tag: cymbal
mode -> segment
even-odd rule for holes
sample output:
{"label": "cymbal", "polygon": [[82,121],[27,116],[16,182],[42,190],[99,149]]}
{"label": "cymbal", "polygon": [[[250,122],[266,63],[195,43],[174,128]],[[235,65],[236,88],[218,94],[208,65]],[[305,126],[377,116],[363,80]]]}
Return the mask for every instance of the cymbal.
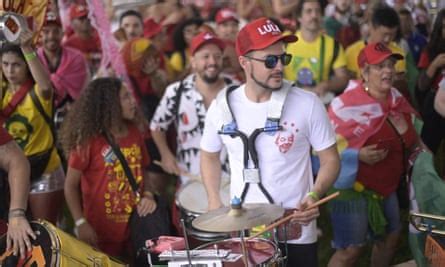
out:
{"label": "cymbal", "polygon": [[270,223],[281,217],[284,213],[284,209],[280,206],[269,204],[246,204],[240,209],[233,209],[230,207],[225,207],[205,213],[206,214],[201,215],[192,221],[193,227],[200,230],[214,232],[227,232],[245,230],[260,225]]}

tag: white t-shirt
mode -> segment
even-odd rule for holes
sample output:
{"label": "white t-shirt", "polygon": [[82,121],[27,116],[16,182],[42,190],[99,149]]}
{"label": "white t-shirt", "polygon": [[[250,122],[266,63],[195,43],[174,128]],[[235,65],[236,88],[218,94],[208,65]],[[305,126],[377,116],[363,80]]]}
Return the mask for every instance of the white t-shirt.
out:
{"label": "white t-shirt", "polygon": [[[183,86],[181,95],[181,99],[177,99],[178,90],[181,82],[172,83],[168,86],[152,118],[150,125],[150,130],[160,130],[166,132],[171,124],[176,123],[177,133],[177,148],[176,155],[181,168],[186,170],[193,175],[200,175],[200,166],[199,162],[200,156],[200,141],[204,125],[206,110],[202,94],[196,89],[195,80],[197,75],[191,74],[183,80]],[[227,176],[229,172],[226,153],[221,153],[221,162],[224,175]],[[226,86],[230,86],[234,83],[230,78],[223,76]],[[184,184],[190,179],[186,176],[181,176],[181,183]],[[178,106],[177,100],[180,102]]]}
{"label": "white t-shirt", "polygon": [[[330,123],[324,106],[315,94],[294,87],[288,92],[280,122],[284,129],[271,135],[262,132],[257,138],[255,142],[259,160],[261,182],[272,197],[275,203],[286,208],[295,208],[313,187],[313,176],[310,155],[311,147],[316,151],[327,149],[336,142],[335,134]],[[227,135],[219,135],[218,131],[223,123],[223,112],[214,100],[207,113],[204,131],[201,141],[201,149],[210,152],[219,152],[225,144],[228,152],[231,171],[231,198],[240,196],[244,187],[243,176],[243,145],[239,137],[232,138]],[[267,102],[257,103],[250,101],[245,95],[245,86],[244,84],[229,94],[229,102],[237,122],[238,129],[249,136],[255,129],[264,127],[267,116]],[[245,203],[268,203],[267,199],[257,185],[251,184],[245,199]],[[316,226],[314,222],[303,228],[302,237],[291,243],[312,243],[316,241]],[[249,158],[249,167],[254,167],[252,162]]]}

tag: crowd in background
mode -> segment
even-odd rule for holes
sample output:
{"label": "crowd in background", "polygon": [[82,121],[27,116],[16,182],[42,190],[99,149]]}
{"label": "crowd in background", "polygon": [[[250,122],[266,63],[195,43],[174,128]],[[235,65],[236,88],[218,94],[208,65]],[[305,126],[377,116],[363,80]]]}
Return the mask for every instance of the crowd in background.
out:
{"label": "crowd in background", "polygon": [[[384,87],[385,81],[372,83],[376,78],[374,62],[368,58],[360,60],[361,50],[371,44],[381,44],[393,54],[402,56],[396,61],[386,62],[378,68],[391,68],[391,92],[395,102],[399,92],[407,101],[390,107],[403,113],[406,121],[400,127],[410,129],[399,155],[406,160],[405,149],[409,146],[411,154],[415,145],[424,146],[434,153],[443,153],[441,143],[445,133],[445,99],[445,2],[429,0],[270,0],[170,1],[61,0],[48,4],[43,25],[38,32],[28,32],[21,37],[19,45],[4,44],[1,49],[2,64],[1,103],[4,126],[30,160],[33,172],[31,157],[46,167],[30,180],[29,217],[47,219],[56,224],[61,222],[64,196],[70,209],[80,238],[114,256],[123,256],[128,246],[122,242],[128,235],[126,228],[116,228],[117,224],[127,223],[134,207],[142,217],[155,209],[154,194],[165,195],[167,182],[171,173],[180,176],[177,188],[188,181],[183,171],[199,176],[199,144],[207,109],[219,90],[225,87],[244,83],[247,77],[238,59],[237,33],[245,24],[261,17],[267,17],[283,34],[298,36],[298,42],[287,44],[286,51],[292,58],[280,58],[284,68],[280,75],[299,87],[317,94],[325,105],[333,121],[341,117],[334,99],[363,81],[363,89],[372,97]],[[120,188],[120,184],[93,181],[92,176],[123,175],[124,171],[112,165],[90,166],[96,154],[106,157],[110,152],[103,149],[107,140],[98,136],[113,137],[119,145],[127,145],[125,155],[140,184],[142,202],[135,199],[130,188],[114,191],[110,187]],[[362,143],[358,147],[368,147],[356,157],[370,166],[359,165],[355,171],[363,177],[377,169],[384,174],[386,166],[374,165],[387,157],[392,163],[400,159],[395,155],[388,157],[388,148]],[[392,208],[400,176],[405,174],[404,162],[394,173],[396,182],[374,185],[364,178],[361,184],[378,191]],[[351,243],[357,245],[364,240],[345,241],[337,235],[334,239],[336,253],[331,261],[332,266],[339,262],[355,262],[360,252],[344,250]],[[376,266],[388,264],[399,236],[389,236],[388,247],[376,248],[387,252]],[[200,47],[210,38],[216,38],[214,50],[208,52],[214,63],[203,63]],[[94,206],[107,207],[103,215],[113,214],[113,223],[104,225]],[[423,128],[416,131],[414,124],[408,123],[415,118],[423,121]],[[336,213],[331,218],[339,224],[347,222]],[[343,179],[336,182],[335,190],[344,190]],[[389,220],[393,229],[399,230],[399,220]],[[370,122],[380,116],[367,109]],[[346,235],[334,222],[334,234]],[[172,204],[174,222],[180,216]],[[391,122],[383,131],[393,131]],[[121,80],[108,80],[102,77],[116,77]],[[225,166],[227,159],[223,156],[220,163]],[[400,118],[389,116],[392,123]],[[354,205],[365,205],[359,199]],[[217,69],[212,74],[208,65]],[[353,147],[351,138],[346,147]]]}

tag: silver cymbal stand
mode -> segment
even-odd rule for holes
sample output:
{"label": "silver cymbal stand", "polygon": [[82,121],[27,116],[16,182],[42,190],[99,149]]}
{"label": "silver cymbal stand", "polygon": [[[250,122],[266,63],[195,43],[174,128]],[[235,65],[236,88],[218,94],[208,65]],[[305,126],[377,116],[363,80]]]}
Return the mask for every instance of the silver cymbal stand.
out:
{"label": "silver cymbal stand", "polygon": [[183,233],[185,240],[186,250],[187,258],[189,263],[189,267],[193,267],[191,259],[190,250],[187,234],[187,232],[184,219],[181,219],[181,226],[182,224]]}

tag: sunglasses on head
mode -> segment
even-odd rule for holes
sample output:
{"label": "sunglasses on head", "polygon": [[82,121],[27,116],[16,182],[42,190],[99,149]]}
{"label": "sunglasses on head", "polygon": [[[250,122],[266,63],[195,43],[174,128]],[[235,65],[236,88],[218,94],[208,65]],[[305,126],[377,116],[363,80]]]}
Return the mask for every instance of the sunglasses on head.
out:
{"label": "sunglasses on head", "polygon": [[245,55],[245,57],[250,59],[262,62],[264,62],[265,67],[269,69],[271,69],[275,68],[278,63],[279,59],[280,60],[282,65],[285,66],[289,64],[291,60],[292,56],[289,54],[283,53],[285,54],[279,55],[267,55],[264,59],[256,58]]}

